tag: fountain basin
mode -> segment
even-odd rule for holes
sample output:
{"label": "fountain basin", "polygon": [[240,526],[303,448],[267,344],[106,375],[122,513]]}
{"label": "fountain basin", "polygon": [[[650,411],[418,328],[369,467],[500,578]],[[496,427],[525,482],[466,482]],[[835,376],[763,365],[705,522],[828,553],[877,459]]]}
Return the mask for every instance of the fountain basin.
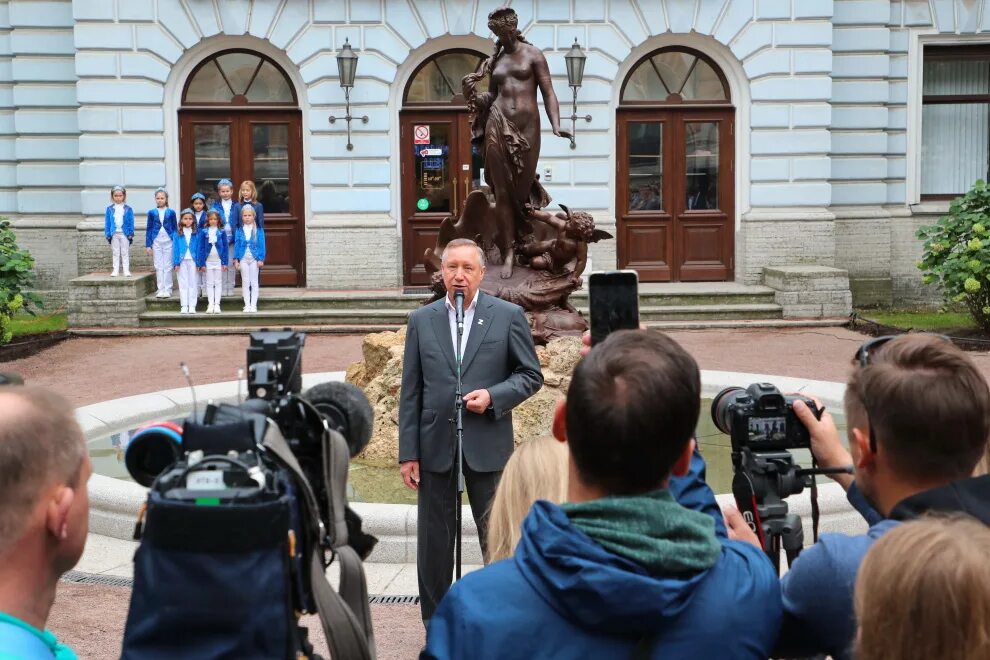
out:
{"label": "fountain basin", "polygon": [[[187,387],[96,403],[77,409],[76,415],[89,440],[104,437],[149,421],[179,417],[189,413],[193,405],[193,395]],[[90,532],[125,540],[132,539],[137,512],[146,497],[147,489],[133,482],[94,473],[90,482]],[[388,563],[409,563],[415,561],[417,513],[415,505],[354,502],[351,507],[364,519],[364,529],[380,539],[369,561]],[[702,371],[702,397],[710,398],[727,386],[745,386],[754,382],[772,382],[785,392],[800,391],[814,393],[831,411],[841,411],[844,385],[840,383],[736,372]],[[859,533],[866,529],[865,521],[849,505],[841,488],[832,482],[819,487],[821,531]],[[205,406],[208,401],[236,402],[238,398],[238,382],[233,381],[196,387],[197,405]],[[481,555],[470,507],[464,506],[464,563],[481,564]],[[806,543],[811,543],[810,500],[806,492],[787,500],[792,511],[802,517],[806,531]],[[330,380],[343,380],[344,372],[326,372],[303,375],[303,389]],[[720,505],[732,503],[732,494],[717,495]],[[703,409],[702,416],[708,417],[708,409]]]}

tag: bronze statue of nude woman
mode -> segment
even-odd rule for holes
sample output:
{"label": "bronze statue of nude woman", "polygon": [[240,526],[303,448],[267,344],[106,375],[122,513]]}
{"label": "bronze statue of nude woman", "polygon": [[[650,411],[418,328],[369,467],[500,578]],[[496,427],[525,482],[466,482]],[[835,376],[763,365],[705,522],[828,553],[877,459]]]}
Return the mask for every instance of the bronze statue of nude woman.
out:
{"label": "bronze statue of nude woman", "polygon": [[[548,65],[542,51],[525,40],[518,28],[518,17],[512,8],[502,7],[489,13],[488,26],[496,36],[495,48],[492,56],[483,61],[476,72],[464,77],[462,84],[464,95],[474,116],[472,124],[472,143],[480,148],[485,164],[485,183],[490,186],[495,198],[494,210],[497,232],[495,239],[503,260],[501,278],[511,278],[515,253],[515,243],[521,236],[521,228],[528,226],[528,211],[542,208],[550,202],[550,198],[537,179],[536,172],[540,149],[540,124],[536,93],[539,88],[554,135],[570,139],[570,133],[560,129],[559,103],[552,86]],[[487,75],[491,80],[487,91],[476,90],[476,85]]]}

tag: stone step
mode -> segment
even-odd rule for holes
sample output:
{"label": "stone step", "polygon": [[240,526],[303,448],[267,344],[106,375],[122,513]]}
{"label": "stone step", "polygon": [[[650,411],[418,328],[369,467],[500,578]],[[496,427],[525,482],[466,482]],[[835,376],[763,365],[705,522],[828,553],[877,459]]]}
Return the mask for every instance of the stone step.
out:
{"label": "stone step", "polygon": [[259,306],[259,313],[242,313],[242,304],[235,305],[233,300],[221,314],[205,314],[205,302],[199,306],[199,310],[195,315],[182,314],[177,311],[153,311],[140,313],[139,318],[140,327],[221,327],[225,326],[262,327],[292,327],[304,325],[358,326],[365,327],[395,327],[404,325],[408,314],[407,310],[377,309],[264,309]]}
{"label": "stone step", "polygon": [[[385,309],[412,311],[429,298],[424,294],[404,294],[395,290],[369,291],[335,291],[281,288],[262,288],[258,311],[273,310]],[[731,283],[705,283],[705,288],[698,284],[673,283],[669,284],[643,284],[640,288],[640,308],[697,305],[774,304],[774,290],[767,287],[738,285]],[[161,299],[149,294],[145,299],[147,311],[173,311],[178,305],[178,294],[174,292],[170,299]],[[570,300],[579,308],[587,308],[588,294],[585,288],[574,293]],[[240,288],[233,295],[223,297],[221,305],[233,308],[242,306]],[[201,298],[201,304],[205,305],[205,298]]]}
{"label": "stone step", "polygon": [[[316,325],[387,327],[404,325],[408,314],[407,310],[374,308],[368,309],[272,309],[259,307],[259,313],[242,313],[233,298],[220,315],[205,314],[203,304],[196,315],[184,315],[173,309],[169,311],[145,311],[138,316],[141,327],[270,327]],[[773,304],[730,304],[718,305],[645,306],[640,308],[640,317],[645,322],[658,321],[772,319],[781,319],[781,307]],[[587,309],[578,308],[587,316]]]}

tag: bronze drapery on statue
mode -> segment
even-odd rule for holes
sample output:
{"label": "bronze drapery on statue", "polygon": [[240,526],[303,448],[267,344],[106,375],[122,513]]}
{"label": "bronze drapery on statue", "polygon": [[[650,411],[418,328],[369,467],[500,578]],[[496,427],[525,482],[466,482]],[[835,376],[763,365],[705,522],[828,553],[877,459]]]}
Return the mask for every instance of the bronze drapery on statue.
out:
{"label": "bronze drapery on statue", "polygon": [[[541,92],[553,134],[570,139],[569,133],[559,128],[559,105],[552,86],[547,62],[542,52],[519,33],[517,16],[511,8],[503,7],[490,12],[488,25],[496,37],[494,53],[462,80],[462,89],[473,117],[471,129],[473,147],[479,149],[484,162],[484,181],[490,193],[478,190],[469,193],[457,217],[448,216],[441,225],[436,246],[424,254],[424,263],[431,274],[436,300],[444,294],[439,270],[442,252],[447,243],[456,238],[471,238],[484,248],[491,266],[482,286],[485,291],[524,307],[537,343],[545,343],[554,337],[585,332],[588,323],[568,301],[569,294],[581,286],[589,243],[613,236],[594,228],[593,218],[585,212],[573,211],[561,204],[561,212],[544,211],[551,201],[536,172],[540,149],[540,122],[536,91]],[[487,76],[490,81],[488,90],[478,90],[478,84]]]}

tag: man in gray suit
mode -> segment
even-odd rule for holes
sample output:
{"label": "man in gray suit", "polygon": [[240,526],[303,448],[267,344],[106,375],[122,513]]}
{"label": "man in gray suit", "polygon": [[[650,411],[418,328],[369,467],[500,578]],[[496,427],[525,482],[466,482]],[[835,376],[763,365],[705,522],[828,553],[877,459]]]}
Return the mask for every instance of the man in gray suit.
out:
{"label": "man in gray suit", "polygon": [[464,292],[464,326],[462,338],[462,383],[466,410],[463,416],[463,466],[467,491],[484,552],[486,545],[488,510],[502,471],[514,448],[511,410],[540,389],[543,380],[526,317],[521,307],[479,291],[485,271],[483,251],[470,239],[451,240],[442,256],[442,273],[448,296],[409,314],[399,410],[399,458],[404,485],[418,492],[418,540],[417,561],[422,617],[426,624],[452,582],[457,475],[455,455],[456,328],[454,294],[459,290]]}

